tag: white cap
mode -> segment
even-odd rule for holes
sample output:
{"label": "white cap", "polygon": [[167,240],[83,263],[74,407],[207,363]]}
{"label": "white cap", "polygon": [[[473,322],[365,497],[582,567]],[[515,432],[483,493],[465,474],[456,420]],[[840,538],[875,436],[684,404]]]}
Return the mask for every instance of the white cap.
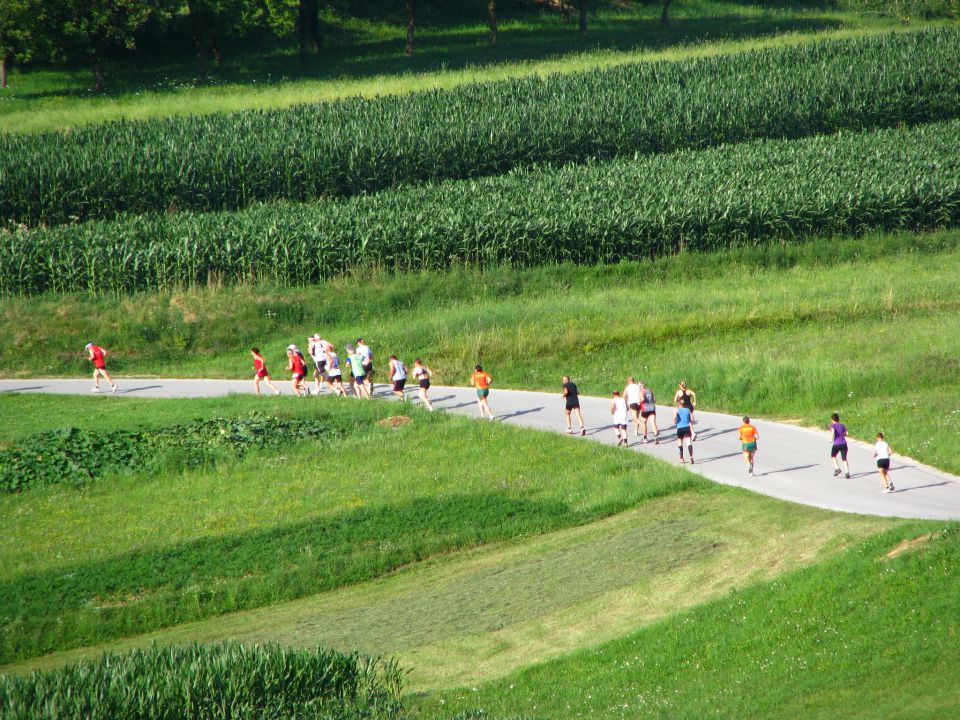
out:
{"label": "white cap", "polygon": [[310,339],[314,341],[318,341],[322,339],[319,333],[314,333],[311,337]]}
{"label": "white cap", "polygon": [[93,345],[93,343],[87,343],[84,349],[88,349],[92,347]]}

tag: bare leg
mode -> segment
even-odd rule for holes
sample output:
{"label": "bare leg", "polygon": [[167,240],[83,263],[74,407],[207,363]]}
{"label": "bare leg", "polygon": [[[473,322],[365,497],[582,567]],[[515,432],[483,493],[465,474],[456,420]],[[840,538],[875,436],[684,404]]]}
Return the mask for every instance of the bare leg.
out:
{"label": "bare leg", "polygon": [[271,381],[269,376],[267,376],[263,379],[265,379],[266,383],[273,391],[275,395],[279,395],[280,391]]}
{"label": "bare leg", "polygon": [[258,397],[261,393],[260,392],[260,386],[261,376],[257,375],[254,380],[255,393]]}
{"label": "bare leg", "polygon": [[[580,407],[575,408],[575,412],[579,422],[581,430],[581,435],[585,434],[585,424],[583,418],[582,412]],[[568,424],[569,426],[569,419]]]}
{"label": "bare leg", "polygon": [[565,417],[567,429],[568,433],[572,433],[571,410],[565,408]]}

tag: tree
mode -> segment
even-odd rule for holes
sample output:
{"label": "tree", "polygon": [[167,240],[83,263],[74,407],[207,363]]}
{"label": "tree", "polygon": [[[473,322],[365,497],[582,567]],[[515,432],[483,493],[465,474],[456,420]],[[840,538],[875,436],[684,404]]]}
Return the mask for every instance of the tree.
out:
{"label": "tree", "polygon": [[50,29],[57,36],[52,42],[52,54],[72,62],[87,62],[92,66],[96,90],[102,90],[104,83],[104,65],[109,56],[118,51],[135,49],[136,34],[151,17],[160,11],[160,4],[155,0],[57,0],[57,2],[44,2]]}
{"label": "tree", "polygon": [[313,51],[319,51],[322,39],[320,29],[319,14],[320,0],[263,0],[263,4],[266,23],[277,37],[287,37],[295,32],[297,36],[300,58],[304,61],[309,54],[312,45]]}
{"label": "tree", "polygon": [[581,35],[585,34],[587,30],[587,20],[588,0],[578,0],[579,20],[579,31]]}
{"label": "tree", "polygon": [[414,38],[415,20],[417,5],[417,0],[405,0],[405,6],[407,17],[407,27],[405,53],[407,57],[412,57],[414,48]]}
{"label": "tree", "polygon": [[191,33],[197,56],[198,79],[202,82],[207,78],[207,52],[212,51],[215,61],[219,62],[221,58],[221,38],[225,35],[242,28],[244,24],[246,7],[243,0],[187,0],[187,7],[190,21]]}
{"label": "tree", "polygon": [[663,7],[660,21],[661,25],[665,27],[669,25],[670,22],[668,12],[669,6],[672,0],[663,0]]}
{"label": "tree", "polygon": [[490,33],[490,45],[497,45],[497,25],[496,4],[496,0],[488,0],[487,6],[488,10]]}
{"label": "tree", "polygon": [[30,6],[27,0],[0,0],[0,88],[6,89],[8,85],[8,65],[15,60],[29,60],[31,48],[31,37]]}

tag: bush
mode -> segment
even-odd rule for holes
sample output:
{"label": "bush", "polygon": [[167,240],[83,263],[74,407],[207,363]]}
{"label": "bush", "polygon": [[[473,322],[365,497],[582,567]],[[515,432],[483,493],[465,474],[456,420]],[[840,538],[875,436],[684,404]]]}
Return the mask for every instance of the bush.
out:
{"label": "bush", "polygon": [[274,447],[290,441],[322,438],[328,430],[315,420],[290,420],[253,414],[243,418],[212,418],[189,424],[135,431],[122,430],[105,433],[70,428],[37,433],[15,447],[0,451],[0,490],[12,492],[58,484],[83,485],[110,471],[153,468],[170,463],[183,470],[210,462],[225,453],[237,456],[252,448]]}

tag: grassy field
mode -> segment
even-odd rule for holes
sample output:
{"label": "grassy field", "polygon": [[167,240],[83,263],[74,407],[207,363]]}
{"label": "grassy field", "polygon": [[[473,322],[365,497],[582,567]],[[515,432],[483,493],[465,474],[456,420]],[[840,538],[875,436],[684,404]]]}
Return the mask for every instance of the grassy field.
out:
{"label": "grassy field", "polygon": [[941,532],[911,525],[880,535],[828,561],[767,582],[740,589],[719,600],[676,615],[613,642],[514,673],[498,681],[433,695],[421,703],[421,717],[461,717],[461,711],[483,709],[482,717],[701,718],[714,715],[743,718],[837,718],[948,718],[960,712],[960,647],[954,639],[957,632],[956,589],[960,580],[960,533],[955,525]]}
{"label": "grassy field", "polygon": [[[205,470],[150,476],[140,471],[107,475],[81,491],[62,487],[0,497],[0,515],[13,532],[0,541],[0,607],[4,607],[2,662],[312,594],[376,577],[409,563],[450,551],[591,522],[654,498],[706,485],[675,468],[546,436],[473,423],[468,420],[416,412],[412,423],[395,431],[375,424],[396,406],[329,399],[309,404],[315,416],[344,434],[333,444],[300,443],[283,452],[258,453]],[[3,398],[21,414],[41,415],[56,423],[85,416],[97,399]],[[220,415],[256,407],[262,412],[306,402],[282,397],[259,402],[253,397],[218,401]],[[211,405],[180,402],[180,418],[188,418]],[[512,453],[521,452],[527,461],[518,468]]]}
{"label": "grassy field", "polygon": [[138,120],[166,116],[282,107],[345,97],[395,94],[553,72],[569,72],[644,60],[678,59],[804,42],[820,37],[850,37],[898,29],[909,30],[934,24],[916,19],[909,21],[864,16],[811,4],[761,6],[753,3],[718,0],[691,0],[672,7],[674,22],[667,30],[659,27],[659,5],[597,3],[586,38],[578,35],[575,21],[566,26],[559,16],[534,14],[501,18],[498,46],[489,46],[483,19],[428,23],[418,30],[418,51],[411,60],[402,56],[403,27],[380,22],[354,21],[341,26],[335,18],[326,18],[331,25],[326,51],[303,66],[292,49],[227,47],[221,65],[211,65],[210,83],[195,87],[192,49],[180,48],[180,56],[119,64],[108,71],[108,94],[99,96],[89,91],[91,81],[87,69],[13,71],[10,88],[0,96],[0,132],[34,132],[118,119]]}
{"label": "grassy field", "polygon": [[[555,390],[563,373],[571,373],[586,394],[605,395],[629,373],[644,378],[660,396],[669,396],[681,377],[697,390],[703,407],[825,425],[831,411],[842,411],[853,435],[866,439],[883,427],[899,451],[951,471],[960,471],[958,362],[960,343],[950,321],[957,309],[958,231],[923,235],[884,235],[749,248],[709,254],[687,253],[646,262],[590,267],[555,266],[532,270],[458,271],[442,274],[356,275],[312,288],[288,289],[245,287],[123,297],[57,296],[7,300],[0,328],[0,370],[6,377],[85,375],[89,370],[81,348],[92,339],[111,350],[112,368],[121,376],[248,377],[248,347],[258,344],[276,369],[286,346],[318,330],[339,346],[364,334],[382,361],[391,351],[408,360],[422,355],[435,371],[438,383],[466,384],[472,364],[482,361],[501,387]],[[363,307],[360,317],[346,309]]]}

